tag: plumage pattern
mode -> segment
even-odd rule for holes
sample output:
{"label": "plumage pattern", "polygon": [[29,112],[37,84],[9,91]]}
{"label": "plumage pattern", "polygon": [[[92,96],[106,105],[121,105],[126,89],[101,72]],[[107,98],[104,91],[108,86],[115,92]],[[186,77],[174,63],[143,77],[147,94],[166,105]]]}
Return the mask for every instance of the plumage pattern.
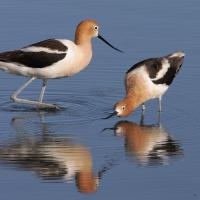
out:
{"label": "plumage pattern", "polygon": [[12,64],[18,66],[22,66],[30,68],[44,68],[50,66],[63,59],[64,59],[67,54],[68,47],[62,42],[60,40],[54,39],[49,39],[36,43],[30,45],[17,50],[0,53],[0,61],[8,64]]}
{"label": "plumage pattern", "polygon": [[147,59],[135,64],[136,65],[134,65],[126,72],[127,74],[140,67],[145,65],[150,77],[151,78],[155,78],[157,73],[158,73],[158,72],[162,67],[161,63],[161,59],[159,58],[149,58],[151,59]]}
{"label": "plumage pattern", "polygon": [[2,61],[6,63],[10,63],[14,64],[18,66],[25,66],[31,68],[42,68],[47,67],[63,59],[66,55],[66,53],[49,53],[44,51],[34,52],[28,52],[21,50],[15,50],[17,51],[5,52],[0,54],[0,61]]}
{"label": "plumage pattern", "polygon": [[[128,74],[133,71],[144,66],[149,76],[153,83],[158,84],[163,84],[170,85],[182,65],[183,64],[179,64],[183,61],[182,60],[181,58],[179,59],[176,57],[171,56],[174,54],[172,54],[159,58],[152,58],[144,60],[132,66],[126,73]],[[163,71],[162,76],[158,78],[159,72],[160,74],[162,70]]]}
{"label": "plumage pattern", "polygon": [[53,50],[61,51],[62,52],[67,51],[68,47],[66,46],[60,41],[56,39],[49,39],[39,42],[33,44],[26,47],[43,47]]}

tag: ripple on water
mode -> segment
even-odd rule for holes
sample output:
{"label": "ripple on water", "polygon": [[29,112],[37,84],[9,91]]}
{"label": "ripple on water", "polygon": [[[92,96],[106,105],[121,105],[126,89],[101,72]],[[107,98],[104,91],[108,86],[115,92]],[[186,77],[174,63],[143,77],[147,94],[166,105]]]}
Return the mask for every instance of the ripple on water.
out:
{"label": "ripple on water", "polygon": [[[53,94],[49,94],[45,96],[45,102],[51,103],[55,103],[61,107],[61,111],[45,111],[48,113],[52,113],[60,115],[65,115],[64,121],[60,121],[60,123],[72,124],[77,123],[82,123],[87,122],[92,120],[96,120],[102,118],[105,114],[106,109],[108,108],[108,104],[112,105],[113,102],[110,97],[106,95],[102,95],[100,98],[99,95],[93,94],[86,94],[80,95],[74,94],[66,95],[65,93],[61,93],[57,94],[55,93]],[[38,109],[34,107],[26,105],[22,105],[14,103],[10,101],[1,101],[0,106],[0,107],[2,111],[19,112],[38,112]]]}

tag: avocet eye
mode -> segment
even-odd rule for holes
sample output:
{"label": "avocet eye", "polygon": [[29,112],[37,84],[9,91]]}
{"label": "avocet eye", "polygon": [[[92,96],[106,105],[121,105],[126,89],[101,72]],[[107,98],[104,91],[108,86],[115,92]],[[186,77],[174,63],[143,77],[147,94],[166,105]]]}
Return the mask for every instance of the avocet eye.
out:
{"label": "avocet eye", "polygon": [[94,26],[94,29],[97,30],[98,30],[98,26]]}
{"label": "avocet eye", "polygon": [[122,110],[125,110],[125,106],[122,106]]}

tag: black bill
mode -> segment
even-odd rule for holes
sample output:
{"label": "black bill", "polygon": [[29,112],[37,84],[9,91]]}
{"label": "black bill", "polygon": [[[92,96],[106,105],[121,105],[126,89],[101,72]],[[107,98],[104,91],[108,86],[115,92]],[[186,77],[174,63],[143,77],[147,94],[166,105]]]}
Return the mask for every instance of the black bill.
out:
{"label": "black bill", "polygon": [[117,51],[121,52],[122,53],[124,52],[122,51],[121,50],[117,48],[112,45],[100,35],[98,35],[98,38],[102,40],[104,42],[109,46]]}
{"label": "black bill", "polygon": [[101,119],[108,119],[116,115],[117,115],[117,111],[113,111],[115,112],[109,114],[107,117]]}

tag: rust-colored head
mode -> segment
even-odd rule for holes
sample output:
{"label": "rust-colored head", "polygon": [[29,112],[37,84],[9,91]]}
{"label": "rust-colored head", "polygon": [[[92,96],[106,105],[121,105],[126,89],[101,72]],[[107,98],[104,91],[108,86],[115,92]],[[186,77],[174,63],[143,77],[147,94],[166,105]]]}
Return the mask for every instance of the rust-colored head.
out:
{"label": "rust-colored head", "polygon": [[99,25],[97,21],[96,20],[88,19],[79,23],[76,29],[75,36],[75,44],[79,45],[84,44],[90,42],[92,38],[97,37],[109,46],[117,51],[122,52],[122,51],[118,49],[111,44],[103,37],[99,34]]}
{"label": "rust-colored head", "polygon": [[125,117],[129,115],[133,112],[135,108],[139,106],[142,103],[138,101],[137,102],[137,98],[133,99],[135,98],[125,97],[124,99],[117,102],[114,106],[114,112],[111,113],[106,117],[102,119],[108,119],[114,116],[123,117]]}
{"label": "rust-colored head", "polygon": [[75,36],[75,43],[78,44],[89,41],[90,40],[94,37],[97,37],[98,35],[99,26],[97,22],[97,21],[89,19],[87,20],[85,20],[79,23],[76,29]]}
{"label": "rust-colored head", "polygon": [[114,109],[116,113],[116,115],[120,117],[124,117],[130,115],[133,111],[135,109],[135,105],[133,101],[131,101],[131,99],[126,98],[122,100],[117,102],[114,107]]}

